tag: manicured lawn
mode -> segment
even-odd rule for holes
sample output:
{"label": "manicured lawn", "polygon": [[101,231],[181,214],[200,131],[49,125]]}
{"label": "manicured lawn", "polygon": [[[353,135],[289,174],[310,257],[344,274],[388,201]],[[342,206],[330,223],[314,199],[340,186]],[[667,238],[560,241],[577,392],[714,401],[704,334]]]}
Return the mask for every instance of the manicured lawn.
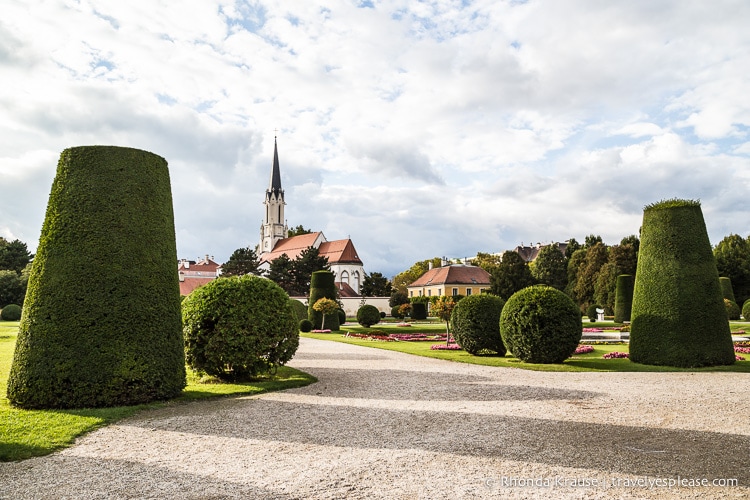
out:
{"label": "manicured lawn", "polygon": [[183,404],[187,401],[222,396],[255,394],[304,386],[316,381],[314,377],[288,367],[281,367],[275,377],[250,383],[233,384],[217,383],[200,383],[197,377],[188,369],[188,384],[181,396],[168,402],[124,407],[72,410],[22,410],[11,406],[6,397],[6,389],[19,322],[0,322],[0,461],[13,461],[46,454],[69,445],[78,437],[90,431],[134,414],[143,409],[175,404]]}

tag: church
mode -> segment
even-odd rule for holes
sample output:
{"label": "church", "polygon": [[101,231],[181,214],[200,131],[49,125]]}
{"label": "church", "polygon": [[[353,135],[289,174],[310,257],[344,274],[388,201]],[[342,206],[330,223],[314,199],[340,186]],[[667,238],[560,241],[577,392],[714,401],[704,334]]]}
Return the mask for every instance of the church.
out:
{"label": "church", "polygon": [[273,161],[269,185],[264,197],[265,216],[260,228],[260,240],[257,252],[260,264],[259,268],[267,272],[271,262],[285,253],[290,260],[295,260],[303,251],[310,247],[318,249],[320,255],[327,257],[330,268],[335,276],[337,286],[341,297],[358,297],[365,274],[363,264],[351,240],[347,239],[328,241],[322,232],[318,232],[288,237],[288,227],[284,213],[286,204],[282,187],[276,138],[275,137]]}

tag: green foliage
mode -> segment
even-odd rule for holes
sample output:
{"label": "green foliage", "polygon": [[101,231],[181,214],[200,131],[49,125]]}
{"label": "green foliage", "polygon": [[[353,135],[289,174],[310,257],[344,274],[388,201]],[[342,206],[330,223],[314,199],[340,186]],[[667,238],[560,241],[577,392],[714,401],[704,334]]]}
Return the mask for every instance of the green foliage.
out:
{"label": "green foliage", "polygon": [[[323,321],[323,313],[319,311],[315,310],[314,306],[317,301],[323,298],[327,298],[333,301],[338,300],[338,290],[335,284],[335,276],[331,271],[325,270],[312,272],[311,278],[308,317],[313,323],[313,329],[322,329]],[[325,318],[325,324],[327,328],[333,331],[338,331],[339,327],[338,314],[328,314]]]}
{"label": "green foliage", "polygon": [[750,320],[750,298],[743,303],[741,314],[742,312],[742,316],[745,320],[746,321]]}
{"label": "green foliage", "polygon": [[21,276],[16,272],[12,270],[0,270],[0,308],[1,308],[9,304],[15,304],[22,305],[26,289],[25,284]]}
{"label": "green foliage", "polygon": [[722,297],[731,301],[731,302],[735,302],[735,296],[733,291],[732,284],[730,279],[726,277],[720,277],[719,281]]}
{"label": "green foliage", "polygon": [[586,248],[585,259],[579,270],[576,277],[576,281],[573,298],[578,305],[582,308],[586,308],[595,301],[594,297],[596,280],[601,269],[609,260],[608,248],[598,240],[596,243]]}
{"label": "green foliage", "polygon": [[543,285],[536,285],[522,290],[510,297],[503,308],[500,321],[500,328],[503,341],[508,350],[516,357],[525,362],[534,363],[561,363],[575,352],[582,335],[579,309],[569,296],[554,288]]}
{"label": "green foliage", "polygon": [[560,290],[564,290],[567,283],[567,261],[564,254],[560,251],[557,245],[548,245],[541,248],[531,270],[533,277],[537,283],[551,286]]}
{"label": "green foliage", "polygon": [[411,304],[412,308],[411,315],[412,319],[417,320],[425,320],[427,317],[427,303],[429,302],[423,301],[416,301]]}
{"label": "green foliage", "polygon": [[381,318],[379,310],[374,305],[366,304],[359,308],[357,312],[356,318],[358,323],[364,327],[368,328],[375,324],[379,323]]}
{"label": "green foliage", "polygon": [[490,274],[500,265],[501,260],[501,256],[493,254],[481,252],[478,252],[476,256],[471,260],[470,264],[482,268]]}
{"label": "green foliage", "polygon": [[565,249],[565,255],[566,261],[570,261],[573,254],[578,250],[583,249],[583,246],[574,238],[572,238],[567,241],[566,251]]}
{"label": "green foliage", "polygon": [[406,293],[398,291],[399,290],[394,289],[391,294],[389,301],[389,306],[393,308],[400,305],[405,303],[409,303],[410,301]]}
{"label": "green foliage", "polygon": [[52,187],[37,254],[33,263],[8,386],[8,397],[13,404],[26,408],[64,408],[130,405],[175,397],[185,385],[185,362],[181,330],[179,284],[175,266],[177,261],[169,172],[165,159],[146,151],[108,146],[89,146],[66,149],[62,152]]}
{"label": "green foliage", "polygon": [[20,320],[22,313],[22,309],[19,305],[15,304],[9,304],[2,308],[2,311],[0,311],[0,319],[7,321],[16,321]]}
{"label": "green foliage", "polygon": [[34,256],[29,252],[26,244],[17,239],[9,242],[0,236],[0,270],[10,270],[15,271],[18,275],[30,263]]}
{"label": "green foliage", "polygon": [[312,307],[315,312],[321,314],[322,318],[321,325],[321,329],[325,329],[325,319],[335,316],[338,323],[339,317],[338,313],[339,309],[338,303],[335,300],[323,297],[314,302]]}
{"label": "green foliage", "polygon": [[260,275],[258,268],[259,263],[257,255],[254,248],[247,247],[237,249],[233,252],[228,261],[222,265],[222,276],[226,277],[235,276],[240,276],[248,274]]}
{"label": "green foliage", "polygon": [[728,320],[736,321],[740,319],[741,311],[739,305],[735,302],[731,300],[724,298],[724,303],[727,315]]}
{"label": "green foliage", "polygon": [[289,294],[294,295],[291,293],[296,287],[294,273],[294,262],[285,254],[281,254],[280,256],[269,263],[269,268],[266,277],[278,285]]}
{"label": "green foliage", "polygon": [[586,249],[580,248],[572,254],[568,260],[567,269],[567,284],[565,290],[566,293],[578,303],[577,297],[575,292],[578,282],[578,277],[586,262]]}
{"label": "green foliage", "polygon": [[584,248],[587,249],[592,247],[598,244],[600,244],[604,245],[602,237],[599,235],[589,234],[591,235],[586,236],[584,242]]}
{"label": "green foliage", "polygon": [[634,277],[635,276],[628,274],[618,276],[616,284],[616,294],[614,312],[614,321],[617,323],[622,323],[631,320],[631,315],[634,284]]}
{"label": "green foliage", "polygon": [[596,304],[592,304],[587,308],[586,313],[586,315],[592,323],[596,321],[598,317],[597,310],[600,306]]}
{"label": "green foliage", "polygon": [[404,316],[401,312],[400,306],[404,304],[402,304],[391,307],[391,316],[398,319],[402,319],[405,317]]}
{"label": "green foliage", "polygon": [[304,319],[308,319],[308,306],[299,301],[300,300],[290,298],[289,302],[293,310],[298,321]]}
{"label": "green foliage", "polygon": [[346,313],[343,309],[339,308],[337,311],[338,318],[339,322],[339,325],[342,325],[346,323],[347,318]]}
{"label": "green foliage", "polygon": [[732,284],[735,301],[743,303],[750,298],[750,242],[740,236],[735,234],[731,234],[721,240],[713,251],[716,262],[717,270],[720,276],[729,278]]}
{"label": "green foliage", "polygon": [[304,319],[299,321],[299,330],[302,332],[309,332],[312,330],[313,326],[312,322],[308,319]]}
{"label": "green foliage", "polygon": [[321,270],[330,270],[327,257],[319,255],[319,250],[314,247],[309,247],[300,253],[299,257],[292,261],[285,253],[270,262],[267,276],[270,280],[275,282],[291,296],[305,296],[311,288],[311,277],[313,272]]}
{"label": "green foliage", "polygon": [[490,350],[501,356],[505,356],[506,350],[501,337],[499,323],[504,301],[499,297],[487,294],[469,295],[457,303],[453,309],[450,320],[452,332],[457,343],[468,353],[475,355],[484,350]]}
{"label": "green foliage", "polygon": [[502,254],[501,262],[491,275],[491,293],[500,297],[506,300],[515,292],[533,284],[534,280],[528,265],[518,253],[513,251],[507,251]]}
{"label": "green foliage", "polygon": [[441,260],[438,256],[434,258],[417,262],[407,270],[400,273],[395,276],[392,282],[393,289],[405,295],[407,294],[407,286],[416,280],[426,272],[428,271],[430,262],[435,267],[439,267],[441,264]]}
{"label": "green foliage", "polygon": [[288,230],[288,234],[287,237],[299,236],[300,235],[309,234],[312,232],[311,229],[305,228],[301,225],[299,225],[295,227]]}
{"label": "green foliage", "polygon": [[291,359],[298,348],[299,340],[298,322],[287,295],[279,286],[269,280],[251,275],[215,280],[193,291],[183,303],[183,325],[187,363],[193,370],[230,381],[240,381],[271,372]]}
{"label": "green foliage", "polygon": [[392,283],[384,276],[378,272],[374,272],[369,274],[365,273],[362,285],[360,289],[360,295],[364,297],[389,297],[392,293]]}
{"label": "green foliage", "polygon": [[735,360],[731,336],[719,284],[718,276],[699,202],[690,201],[669,200],[645,207],[643,219],[640,249],[633,297],[630,340],[630,360],[637,363],[683,367],[711,366],[732,364]]}

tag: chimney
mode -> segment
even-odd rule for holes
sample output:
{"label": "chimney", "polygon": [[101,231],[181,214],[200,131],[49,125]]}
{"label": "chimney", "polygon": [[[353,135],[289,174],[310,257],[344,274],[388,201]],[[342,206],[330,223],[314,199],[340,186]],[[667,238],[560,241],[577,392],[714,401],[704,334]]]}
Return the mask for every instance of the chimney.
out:
{"label": "chimney", "polygon": [[184,265],[185,269],[189,269],[190,264],[189,260],[185,259],[184,261]]}
{"label": "chimney", "polygon": [[205,254],[205,262],[208,263],[209,259],[209,254]]}

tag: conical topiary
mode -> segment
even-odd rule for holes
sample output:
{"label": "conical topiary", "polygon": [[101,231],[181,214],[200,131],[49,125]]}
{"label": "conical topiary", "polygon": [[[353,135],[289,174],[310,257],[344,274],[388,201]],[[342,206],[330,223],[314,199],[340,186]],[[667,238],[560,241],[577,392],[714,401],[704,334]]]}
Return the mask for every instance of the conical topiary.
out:
{"label": "conical topiary", "polygon": [[[338,295],[335,283],[335,276],[331,271],[323,270],[312,272],[308,313],[308,317],[312,322],[315,329],[320,329],[323,322],[323,314],[313,309],[314,304],[321,298],[326,298],[338,301]],[[325,315],[325,328],[337,332],[340,328],[338,313]]]}
{"label": "conical topiary", "polygon": [[634,287],[634,276],[629,274],[617,276],[616,287],[614,317],[614,321],[617,323],[622,323],[631,320],[632,303]]}
{"label": "conical topiary", "polygon": [[10,403],[23,408],[71,408],[131,405],[177,396],[185,385],[185,363],[181,324],[179,287],[172,200],[167,162],[159,156],[142,150],[109,146],[89,146],[66,149],[62,152],[52,187],[37,253],[33,263],[7,390]]}
{"label": "conical topiary", "polygon": [[631,317],[630,350],[630,361],[646,364],[686,367],[725,365],[734,363],[735,359],[730,331],[719,283],[717,270],[699,202],[688,200],[667,200],[645,207],[641,235],[641,242],[635,282]]}
{"label": "conical topiary", "polygon": [[724,298],[736,303],[735,295],[734,294],[732,284],[730,278],[726,277],[720,277],[719,279],[720,287],[723,298]]}

